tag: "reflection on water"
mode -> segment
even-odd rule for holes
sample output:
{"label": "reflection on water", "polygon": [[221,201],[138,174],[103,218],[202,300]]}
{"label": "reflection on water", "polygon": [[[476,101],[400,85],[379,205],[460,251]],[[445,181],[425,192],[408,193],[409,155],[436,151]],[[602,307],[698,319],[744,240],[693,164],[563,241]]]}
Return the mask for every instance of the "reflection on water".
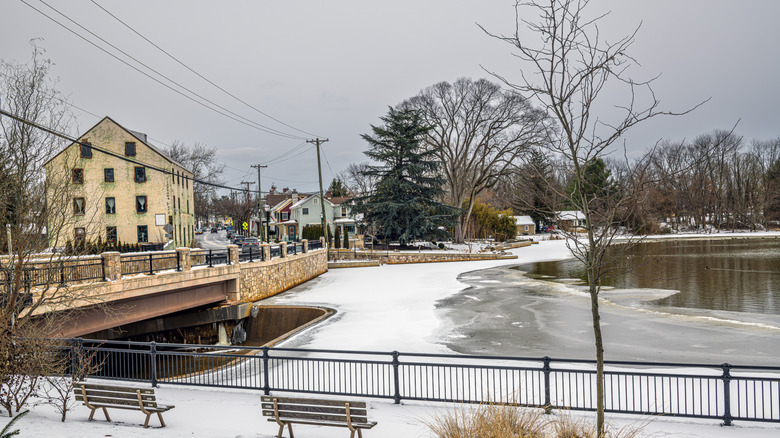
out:
{"label": "reflection on water", "polygon": [[[740,239],[736,240],[701,240],[648,242],[633,246],[616,245],[609,254],[608,276],[602,281],[603,286],[625,289],[672,289],[680,292],[653,302],[657,305],[689,308],[780,315],[780,239]],[[576,285],[585,281],[585,271],[577,260],[555,262],[546,262],[517,267],[531,278],[561,280],[570,278]]]}

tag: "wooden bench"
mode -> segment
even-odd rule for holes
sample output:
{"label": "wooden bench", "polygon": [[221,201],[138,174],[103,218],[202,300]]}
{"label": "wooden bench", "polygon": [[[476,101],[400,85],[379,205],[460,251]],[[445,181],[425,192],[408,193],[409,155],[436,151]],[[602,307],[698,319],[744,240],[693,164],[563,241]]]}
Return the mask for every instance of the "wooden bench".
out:
{"label": "wooden bench", "polygon": [[362,429],[370,429],[378,423],[368,421],[366,403],[325,399],[291,398],[268,396],[261,396],[262,415],[270,417],[267,421],[275,421],[279,426],[278,438],[281,438],[285,425],[288,427],[290,438],[294,438],[292,424],[301,424],[343,427],[348,428],[351,432],[350,438],[354,438],[357,431],[357,437],[362,438]]}
{"label": "wooden bench", "polygon": [[147,415],[143,428],[148,428],[149,419],[152,414],[156,413],[163,428],[166,426],[161,413],[171,409],[174,405],[162,405],[157,403],[153,388],[137,388],[96,384],[80,383],[74,389],[74,394],[77,401],[81,401],[92,410],[89,417],[90,422],[97,409],[102,409],[107,421],[111,421],[106,408],[138,410]]}

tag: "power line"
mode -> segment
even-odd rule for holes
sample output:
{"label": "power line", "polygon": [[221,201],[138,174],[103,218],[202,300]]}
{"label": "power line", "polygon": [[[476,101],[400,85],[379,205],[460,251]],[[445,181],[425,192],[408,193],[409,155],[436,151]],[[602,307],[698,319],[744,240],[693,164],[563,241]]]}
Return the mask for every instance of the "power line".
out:
{"label": "power line", "polygon": [[[72,143],[91,148],[91,149],[122,160],[128,162],[142,166],[151,170],[157,171],[167,175],[176,175],[174,172],[141,162],[137,160],[103,149],[92,144],[82,142],[65,134],[32,122],[0,108],[0,115],[4,115],[27,125],[64,139]],[[224,185],[202,180],[184,175],[178,175],[182,178],[205,185],[224,189],[250,193],[255,193],[260,194],[260,192],[247,190],[240,188],[236,188]]]}
{"label": "power line", "polygon": [[124,64],[172,91],[204,107],[221,115],[250,127],[270,134],[292,139],[302,140],[304,137],[288,134],[282,132],[253,121],[233,112],[198,94],[171,79],[128,54],[82,26],[42,0],[39,1],[59,14],[116,50],[182,89],[204,101],[224,111],[221,111],[194,98],[173,87],[124,60],[58,21],[54,18],[23,0],[20,1],[26,5],[88,43]]}
{"label": "power line", "polygon": [[243,100],[202,75],[159,46],[137,31],[132,27],[96,2],[95,0],[91,0],[96,6],[119,22],[131,31],[140,37],[185,68],[219,90],[243,104],[268,118],[296,131],[312,136],[317,136],[317,135],[297,128],[282,121],[264,112]]}

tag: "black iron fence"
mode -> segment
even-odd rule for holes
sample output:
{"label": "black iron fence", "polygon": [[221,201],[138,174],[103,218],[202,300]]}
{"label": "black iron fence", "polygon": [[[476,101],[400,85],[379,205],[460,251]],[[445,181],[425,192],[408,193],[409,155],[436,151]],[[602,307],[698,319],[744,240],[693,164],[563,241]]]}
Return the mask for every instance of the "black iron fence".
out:
{"label": "black iron fence", "polygon": [[281,248],[280,244],[275,246],[271,246],[270,249],[270,257],[271,259],[281,257],[282,255]]}
{"label": "black iron fence", "polygon": [[319,249],[323,248],[322,241],[318,240],[309,240],[308,243],[308,249],[310,250]]}
{"label": "black iron fence", "polygon": [[191,266],[205,266],[212,267],[221,264],[230,264],[229,254],[229,250],[212,250],[207,250],[196,252],[191,252]]}
{"label": "black iron fence", "polygon": [[[507,401],[523,406],[551,409],[596,410],[595,365],[593,361],[567,360],[547,358],[502,357],[279,348],[225,347],[195,345],[79,340],[104,365],[93,377],[171,384],[239,388],[272,391],[384,398],[396,401],[413,400],[464,403],[479,403],[487,401]],[[757,367],[747,366],[637,362],[607,362],[605,374],[606,412],[719,419],[729,426],[734,420],[780,422],[780,367]]]}
{"label": "black iron fence", "polygon": [[121,271],[121,275],[146,274],[152,275],[157,272],[174,269],[180,272],[181,268],[178,252],[173,252],[138,254],[124,254],[120,256]]}
{"label": "black iron fence", "polygon": [[[28,290],[32,287],[71,283],[93,280],[103,281],[105,277],[105,271],[102,259],[89,259],[85,260],[73,259],[61,259],[48,261],[31,261],[24,264],[21,273],[23,286]],[[13,276],[14,266],[10,264],[0,265],[0,283],[10,284]]]}
{"label": "black iron fence", "polygon": [[248,249],[239,251],[239,262],[245,262],[264,261],[264,254],[262,250],[249,245]]}

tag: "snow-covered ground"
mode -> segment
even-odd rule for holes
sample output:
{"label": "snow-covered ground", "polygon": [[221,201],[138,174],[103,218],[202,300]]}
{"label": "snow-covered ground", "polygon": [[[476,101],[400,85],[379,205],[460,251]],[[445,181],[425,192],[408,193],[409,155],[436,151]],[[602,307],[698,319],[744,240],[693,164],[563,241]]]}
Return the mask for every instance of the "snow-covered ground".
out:
{"label": "snow-covered ground", "polygon": [[[338,310],[335,316],[285,341],[281,346],[290,347],[442,353],[450,353],[442,341],[449,332],[436,310],[436,302],[460,291],[465,285],[456,279],[460,273],[496,266],[566,258],[569,253],[563,241],[547,241],[533,246],[511,250],[519,259],[509,260],[399,265],[332,270],[316,279],[263,302],[267,304],[306,304],[327,306]],[[157,392],[160,402],[177,406],[164,415],[169,427],[144,430],[142,426],[144,417],[140,412],[112,410],[113,423],[106,423],[98,412],[98,421],[88,422],[89,409],[78,405],[65,423],[59,423],[59,416],[48,406],[36,406],[29,415],[14,425],[22,430],[21,436],[96,437],[148,437],[276,437],[277,427],[260,416],[260,394],[253,391],[161,385]],[[644,429],[648,435],[659,437],[734,437],[764,438],[780,436],[780,425],[754,424],[739,421],[735,427],[718,427],[718,420],[696,420],[659,417],[646,419],[630,416],[609,416],[616,426],[648,422]],[[379,423],[374,429],[365,432],[366,438],[429,437],[425,424],[434,414],[461,406],[415,402],[394,405],[390,400],[368,400],[370,419]],[[346,429],[309,426],[294,426],[296,435],[302,437],[346,437]],[[569,415],[591,418],[590,413],[574,413]],[[0,420],[1,427],[8,420]]]}

